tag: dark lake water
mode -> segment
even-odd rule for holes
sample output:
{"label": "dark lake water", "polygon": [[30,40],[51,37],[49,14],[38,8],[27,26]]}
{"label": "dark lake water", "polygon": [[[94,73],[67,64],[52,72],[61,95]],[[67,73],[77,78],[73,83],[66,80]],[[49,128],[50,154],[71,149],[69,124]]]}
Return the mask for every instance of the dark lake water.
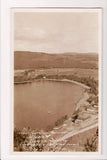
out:
{"label": "dark lake water", "polygon": [[30,127],[33,129],[46,129],[47,126],[53,124],[59,119],[63,116],[66,115],[71,116],[75,109],[76,103],[78,102],[82,95],[84,89],[80,86],[72,83],[66,82],[62,82],[48,81],[42,80],[40,81],[39,81],[27,84],[14,85],[14,123],[16,128]]}

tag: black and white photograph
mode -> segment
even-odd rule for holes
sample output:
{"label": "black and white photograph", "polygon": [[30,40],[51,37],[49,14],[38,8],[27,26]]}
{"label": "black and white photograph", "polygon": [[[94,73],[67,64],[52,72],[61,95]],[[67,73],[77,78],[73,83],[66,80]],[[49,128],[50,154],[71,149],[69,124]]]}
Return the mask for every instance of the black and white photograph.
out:
{"label": "black and white photograph", "polygon": [[58,9],[52,8],[50,9],[12,9],[12,25],[13,45],[13,68],[14,72],[13,89],[14,90],[13,99],[13,152],[74,152],[72,153],[81,152],[95,152],[95,153],[99,152],[100,137],[99,134],[101,119],[100,92],[99,88],[100,78],[99,72],[100,68],[101,49],[101,38],[99,33],[101,32],[101,9],[74,9],[70,8],[66,9]]}

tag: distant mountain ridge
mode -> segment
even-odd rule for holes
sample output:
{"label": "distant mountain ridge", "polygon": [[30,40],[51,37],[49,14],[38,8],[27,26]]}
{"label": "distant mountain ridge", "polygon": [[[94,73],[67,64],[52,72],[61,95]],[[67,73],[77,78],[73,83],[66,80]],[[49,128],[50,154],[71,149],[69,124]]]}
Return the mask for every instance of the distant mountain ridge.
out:
{"label": "distant mountain ridge", "polygon": [[56,54],[52,53],[52,54],[40,52],[21,51],[20,51],[15,51],[14,54],[14,69],[25,69],[42,68],[78,68],[97,69],[98,67],[98,54],[94,53],[86,53],[88,54],[82,53],[69,53],[71,52],[65,53]]}

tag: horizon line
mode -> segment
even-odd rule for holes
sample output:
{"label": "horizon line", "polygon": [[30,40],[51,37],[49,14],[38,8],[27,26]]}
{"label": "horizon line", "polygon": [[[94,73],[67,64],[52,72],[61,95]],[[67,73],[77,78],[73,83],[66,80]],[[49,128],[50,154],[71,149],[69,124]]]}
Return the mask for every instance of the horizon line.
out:
{"label": "horizon line", "polygon": [[51,54],[98,54],[98,52],[69,52],[71,51],[67,52],[57,52],[55,53],[51,52],[51,53],[40,51],[29,51],[28,49],[28,51],[14,50],[14,52],[25,52],[38,53]]}

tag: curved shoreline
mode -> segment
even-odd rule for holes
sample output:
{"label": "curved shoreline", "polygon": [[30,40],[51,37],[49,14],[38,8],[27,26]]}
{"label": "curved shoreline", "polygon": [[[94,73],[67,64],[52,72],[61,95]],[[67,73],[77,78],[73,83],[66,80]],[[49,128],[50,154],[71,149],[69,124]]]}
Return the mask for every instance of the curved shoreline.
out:
{"label": "curved shoreline", "polygon": [[46,80],[57,81],[61,82],[59,81],[64,82],[69,82],[74,83],[83,87],[87,89],[91,88],[82,83],[72,80],[64,79],[60,80],[54,79],[44,79]]}
{"label": "curved shoreline", "polygon": [[89,89],[89,87],[83,84],[76,81],[65,79],[60,80],[62,79],[58,80],[60,79],[52,79],[44,78],[42,79],[38,79],[31,81],[27,81],[23,82],[23,83],[21,82],[17,83],[20,84],[24,84],[22,83],[26,84],[27,83],[32,83],[38,81],[48,81],[61,82],[73,83],[82,87],[83,87],[83,91],[80,97],[76,103],[75,104],[75,111],[79,109],[81,106],[81,105],[86,103],[86,99],[88,98],[88,94],[86,90],[87,89]]}
{"label": "curved shoreline", "polygon": [[54,81],[58,82],[56,81],[60,82],[68,82],[76,84],[83,87],[87,89],[89,89],[91,88],[86,85],[82,83],[72,80],[67,79],[63,79],[57,80],[59,79],[52,79],[44,78],[42,79],[38,79],[30,81],[16,82],[13,83],[16,84],[23,84],[30,83],[41,80]]}

